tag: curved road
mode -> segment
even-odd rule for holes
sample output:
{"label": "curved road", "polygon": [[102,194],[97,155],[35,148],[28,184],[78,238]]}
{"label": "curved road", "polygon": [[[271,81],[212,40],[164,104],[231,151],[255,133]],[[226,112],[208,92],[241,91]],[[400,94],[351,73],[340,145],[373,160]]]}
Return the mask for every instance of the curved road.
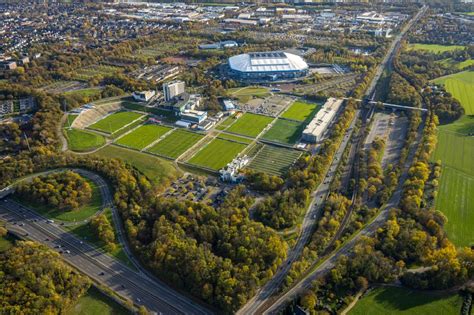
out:
{"label": "curved road", "polygon": [[[6,228],[20,237],[29,239],[39,242],[63,252],[63,259],[94,280],[112,290],[121,296],[132,301],[137,305],[143,305],[152,312],[158,314],[212,314],[213,312],[192,299],[172,289],[141,268],[129,249],[128,244],[125,239],[121,222],[118,212],[113,205],[111,191],[103,178],[92,172],[81,169],[70,169],[96,182],[102,194],[104,208],[108,207],[112,209],[113,219],[117,229],[117,235],[126,252],[141,272],[134,271],[123,263],[108,255],[64,230],[61,226],[51,222],[34,211],[8,199],[0,200],[0,218],[6,222]],[[57,170],[35,174],[26,178],[29,178]]]}

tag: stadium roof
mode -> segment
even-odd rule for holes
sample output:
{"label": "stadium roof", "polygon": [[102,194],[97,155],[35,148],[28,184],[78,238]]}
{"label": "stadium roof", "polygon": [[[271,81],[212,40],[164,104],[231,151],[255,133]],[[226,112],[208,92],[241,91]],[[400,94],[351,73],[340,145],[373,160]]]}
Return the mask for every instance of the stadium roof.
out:
{"label": "stadium roof", "polygon": [[255,52],[233,56],[229,58],[229,66],[234,70],[242,72],[270,72],[299,71],[306,70],[308,67],[307,63],[299,56],[286,52],[277,51],[273,52]]}

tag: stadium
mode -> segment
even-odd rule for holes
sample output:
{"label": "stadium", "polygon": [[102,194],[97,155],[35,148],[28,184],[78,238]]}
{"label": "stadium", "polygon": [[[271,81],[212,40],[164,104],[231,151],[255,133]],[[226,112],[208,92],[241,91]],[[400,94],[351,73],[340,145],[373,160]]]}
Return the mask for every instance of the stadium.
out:
{"label": "stadium", "polygon": [[303,77],[305,77],[308,73],[308,66],[304,59],[299,56],[290,53],[279,51],[275,51],[273,52],[255,52],[238,55],[230,57],[228,61],[229,67],[229,73],[232,78],[242,81],[253,81],[257,82],[266,81],[288,81]]}

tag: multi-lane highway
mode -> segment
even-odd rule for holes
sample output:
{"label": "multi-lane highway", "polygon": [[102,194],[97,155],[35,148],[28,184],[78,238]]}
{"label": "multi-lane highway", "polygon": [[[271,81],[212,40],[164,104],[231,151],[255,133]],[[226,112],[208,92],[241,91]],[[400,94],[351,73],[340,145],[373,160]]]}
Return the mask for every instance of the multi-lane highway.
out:
{"label": "multi-lane highway", "polygon": [[[292,262],[298,258],[301,254],[312,233],[317,222],[322,203],[329,192],[329,184],[334,177],[337,165],[347,145],[349,139],[352,134],[353,126],[356,120],[355,118],[345,136],[344,140],[341,144],[326,176],[327,180],[322,183],[312,195],[313,199],[304,218],[301,231],[296,245],[290,251],[287,259],[279,269],[272,279],[259,290],[256,295],[243,306],[237,313],[242,315],[259,313],[264,312],[267,307],[271,310],[278,309],[284,301],[295,297],[295,293],[299,293],[301,287],[307,288],[306,279],[315,277],[306,277],[274,303],[270,302],[270,298],[282,283],[290,269]],[[424,6],[419,11],[405,26],[392,42],[384,58],[377,68],[374,77],[366,91],[365,96],[370,97],[374,94],[375,88],[384,70],[391,62],[394,55],[400,47],[401,40],[406,33],[410,28],[423,14],[428,7]],[[329,270],[338,257],[331,257],[317,269],[317,275]],[[355,242],[348,242],[345,246],[338,251],[338,256],[348,252]],[[387,213],[382,212],[373,223],[385,222]],[[396,201],[400,191],[396,192],[391,200],[394,206]],[[362,116],[367,117],[367,112],[358,111],[356,117]],[[369,232],[370,227],[366,227],[368,228],[360,233]],[[402,175],[400,182],[405,181]],[[390,201],[387,206],[393,205]]]}
{"label": "multi-lane highway", "polygon": [[[157,314],[213,314],[210,310],[192,299],[178,292],[146,273],[135,271],[116,259],[110,256],[64,230],[61,225],[43,217],[31,210],[7,198],[0,201],[0,219],[6,222],[7,229],[22,238],[29,239],[42,243],[62,253],[64,259],[80,271],[99,283],[111,289],[121,296],[132,301],[137,305],[144,305],[149,310]],[[111,205],[111,195],[108,187],[102,179],[103,185],[99,185],[104,201],[104,205]],[[97,181],[100,176],[86,171],[76,170]]]}

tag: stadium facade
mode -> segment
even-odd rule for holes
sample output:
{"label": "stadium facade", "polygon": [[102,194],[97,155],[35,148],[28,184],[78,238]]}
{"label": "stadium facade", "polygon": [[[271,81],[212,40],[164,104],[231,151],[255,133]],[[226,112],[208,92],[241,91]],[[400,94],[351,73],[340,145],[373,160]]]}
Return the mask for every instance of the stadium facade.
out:
{"label": "stadium facade", "polygon": [[309,68],[307,64],[302,57],[290,53],[279,51],[275,51],[271,52],[253,52],[230,57],[228,61],[229,67],[229,72],[230,76],[237,80],[244,81],[284,81],[293,80],[304,77],[308,74]]}

